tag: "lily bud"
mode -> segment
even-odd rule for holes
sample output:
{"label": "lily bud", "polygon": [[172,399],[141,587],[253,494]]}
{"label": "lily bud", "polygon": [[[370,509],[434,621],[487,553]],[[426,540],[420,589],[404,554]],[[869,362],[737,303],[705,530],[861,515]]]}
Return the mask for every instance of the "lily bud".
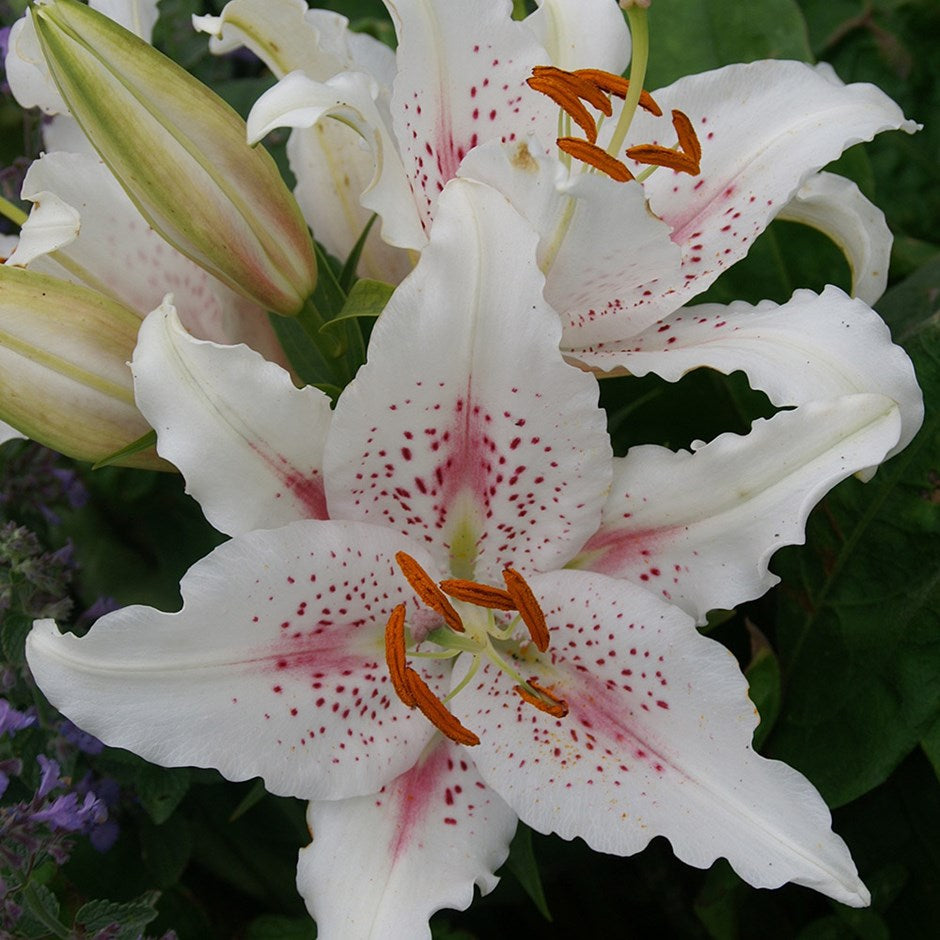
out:
{"label": "lily bud", "polygon": [[212,91],[138,37],[76,0],[46,0],[32,8],[33,21],[49,69],[74,118],[144,217],[170,244],[241,294],[268,310],[289,316],[297,313],[316,285],[316,264],[311,235],[271,156],[262,148],[247,145],[245,122]]}
{"label": "lily bud", "polygon": [[[19,432],[68,456],[98,462],[141,438],[150,428],[135,406],[132,375],[129,366],[141,320],[135,312],[95,291],[36,272],[0,265],[0,422],[8,422]],[[167,469],[152,448],[132,454],[120,463],[138,467]]]}

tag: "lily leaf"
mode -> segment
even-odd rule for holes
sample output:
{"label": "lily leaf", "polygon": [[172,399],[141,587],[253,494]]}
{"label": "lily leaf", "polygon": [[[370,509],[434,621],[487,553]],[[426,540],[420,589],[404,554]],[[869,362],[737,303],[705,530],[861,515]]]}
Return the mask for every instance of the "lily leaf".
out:
{"label": "lily leaf", "polygon": [[683,0],[659,0],[650,7],[650,67],[647,85],[652,89],[664,86],[682,75],[708,70],[736,62],[745,62],[763,58],[786,58],[807,61],[813,61],[803,14],[795,0],[765,0],[759,4],[743,4],[734,0],[711,0],[690,4]]}
{"label": "lily leaf", "polygon": [[328,321],[320,328],[321,332],[332,330],[338,325],[351,319],[360,318],[376,318],[381,314],[395,289],[394,285],[368,278],[364,278],[357,281],[350,290],[345,303],[340,313],[334,318]]}
{"label": "lily leaf", "polygon": [[940,264],[932,264],[886,294],[879,308],[912,357],[925,395],[928,418],[915,441],[866,484],[847,480],[810,519],[807,549],[778,555],[777,566],[786,583],[777,642],[784,674],[784,708],[768,744],[769,755],[790,762],[811,777],[832,806],[846,803],[880,784],[919,742],[940,709],[940,476]]}

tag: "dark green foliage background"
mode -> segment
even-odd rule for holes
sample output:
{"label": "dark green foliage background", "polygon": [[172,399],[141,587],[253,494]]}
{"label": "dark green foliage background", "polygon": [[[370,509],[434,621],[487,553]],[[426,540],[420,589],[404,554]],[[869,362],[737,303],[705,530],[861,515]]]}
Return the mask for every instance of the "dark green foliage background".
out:
{"label": "dark green foliage background", "polygon": [[[769,56],[829,61],[844,81],[874,81],[926,128],[917,135],[889,134],[849,152],[835,165],[883,209],[896,236],[891,287],[877,306],[914,361],[927,400],[928,418],[917,440],[866,484],[847,480],[810,517],[806,545],[779,552],[771,565],[784,582],[761,600],[718,618],[710,631],[739,655],[764,720],[757,739],[764,753],[790,762],[808,775],[835,809],[835,826],[849,844],[874,897],[871,909],[855,912],[795,886],[772,893],[749,889],[721,862],[705,873],[678,864],[662,839],[630,860],[597,856],[582,845],[520,831],[498,889],[464,913],[440,912],[432,923],[439,940],[533,934],[543,938],[660,936],[821,940],[935,937],[940,930],[940,538],[940,60],[936,53],[940,8],[938,0],[654,0],[651,10],[652,50],[649,87],[655,89],[684,74]],[[212,772],[152,768],[124,752],[106,751],[97,766],[136,788],[140,802],[124,809],[121,840],[106,856],[82,845],[52,885],[65,898],[129,900],[152,888],[161,891],[150,933],[174,927],[181,938],[311,938],[316,934],[293,887],[296,851],[307,839],[301,804],[268,796],[256,785],[228,785]],[[88,506],[69,515],[51,538],[74,541],[81,566],[78,600],[86,605],[102,594],[173,608],[180,574],[218,540],[173,478],[110,469],[85,475],[93,495]],[[618,454],[637,443],[654,442],[678,448],[727,430],[743,432],[753,418],[773,409],[741,379],[702,371],[672,386],[653,378],[607,380],[602,392]],[[744,261],[720,279],[703,300],[786,300],[795,288],[849,283],[846,261],[821,235],[788,223],[774,223]],[[208,10],[192,0],[164,0],[155,42],[244,112],[271,79],[243,60],[213,59],[189,25],[189,14]],[[7,104],[0,111],[0,165],[36,153],[36,121]],[[326,3],[382,39],[392,35],[379,0]],[[4,23],[24,4],[6,3]]]}

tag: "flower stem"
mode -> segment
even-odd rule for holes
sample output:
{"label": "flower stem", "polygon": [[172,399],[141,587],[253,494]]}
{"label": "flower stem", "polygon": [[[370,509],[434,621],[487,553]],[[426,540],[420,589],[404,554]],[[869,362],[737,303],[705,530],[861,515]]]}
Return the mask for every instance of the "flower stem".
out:
{"label": "flower stem", "polygon": [[606,151],[616,158],[623,145],[641,96],[646,75],[649,55],[649,36],[647,10],[631,4],[626,10],[632,41],[632,52],[629,79],[630,84],[619,119]]}
{"label": "flower stem", "polygon": [[24,224],[28,217],[28,214],[4,197],[0,196],[0,214],[16,225],[20,227]]}

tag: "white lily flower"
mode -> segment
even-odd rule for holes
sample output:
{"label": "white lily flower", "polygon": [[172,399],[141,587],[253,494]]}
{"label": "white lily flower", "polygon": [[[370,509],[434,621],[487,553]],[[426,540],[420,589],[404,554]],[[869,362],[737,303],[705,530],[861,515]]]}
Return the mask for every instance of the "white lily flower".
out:
{"label": "white lily flower", "polygon": [[[100,293],[35,272],[0,265],[0,442],[23,434],[76,459],[98,461],[132,444],[149,430],[145,420],[135,406],[132,377],[126,363],[135,346],[139,321],[134,312]],[[128,455],[122,462],[137,467],[167,469],[151,448]]]}
{"label": "white lily flower", "polygon": [[[183,324],[194,336],[220,343],[247,343],[269,359],[286,366],[287,360],[264,310],[238,294],[169,244],[149,225],[94,150],[58,95],[40,52],[30,18],[25,17],[14,24],[6,65],[12,92],[23,107],[39,104],[55,118],[44,127],[46,152],[28,169],[20,195],[33,206],[17,237],[6,238],[2,252],[6,265],[57,278],[64,296],[69,296],[70,285],[90,288],[100,295],[102,305],[115,302],[142,319],[171,291]],[[109,431],[93,446],[90,437],[99,422],[78,417],[75,408],[86,398],[63,395],[62,426],[83,426],[86,433],[77,448],[56,430],[54,437],[69,455],[97,461],[147,431],[147,425],[134,410],[128,360],[134,344],[133,338],[121,349],[103,334],[96,349],[85,325],[76,341],[112,374],[123,373],[128,402],[108,406],[134,415],[120,418],[127,432],[115,446],[116,435]],[[90,5],[110,15],[148,41],[156,14],[156,0],[104,0]],[[56,337],[36,318],[22,321],[18,342],[28,342],[35,350]],[[46,444],[53,441],[52,423],[45,431],[41,415],[30,420],[31,433]],[[19,373],[21,382],[40,381],[35,390],[37,400],[47,397],[41,372]],[[24,417],[14,401],[5,399],[0,406],[13,417]],[[166,466],[151,456],[145,465]],[[70,329],[63,329],[56,339],[64,341]]]}
{"label": "white lily flower", "polygon": [[[10,49],[13,61],[26,60],[20,75],[25,100],[58,111],[68,108],[139,211],[167,242],[233,289],[266,310],[288,315],[297,313],[316,284],[316,263],[310,234],[297,205],[285,187],[275,164],[263,148],[249,149],[244,140],[244,123],[219,97],[137,36],[75,0],[42,0],[29,10],[29,24],[20,28]],[[36,65],[37,46],[59,93],[55,96],[42,94],[49,80]],[[139,28],[149,32],[150,18],[131,17]],[[113,3],[111,12],[121,13],[122,3]],[[45,81],[36,95],[37,75]]]}
{"label": "white lily flower", "polygon": [[[319,75],[298,52],[287,75],[257,102],[247,122],[253,140],[278,126],[323,129],[339,123],[358,132],[371,155],[374,175],[361,194],[362,206],[379,214],[388,243],[421,251],[440,190],[454,174],[485,182],[503,192],[540,233],[539,263],[546,276],[546,298],[563,320],[562,348],[568,357],[600,373],[655,373],[671,380],[698,366],[743,372],[781,408],[810,400],[803,372],[844,372],[846,329],[865,333],[867,372],[848,362],[850,377],[834,394],[868,391],[893,397],[901,408],[905,430],[895,450],[907,444],[922,422],[922,400],[910,364],[870,308],[831,289],[813,301],[801,292],[785,305],[761,306],[761,333],[741,306],[687,311],[683,307],[745,253],[774,217],[797,219],[821,229],[843,247],[853,268],[854,294],[871,304],[884,288],[891,237],[880,212],[845,181],[819,171],[847,147],[889,129],[917,130],[888,97],[870,84],[843,85],[829,67],[767,60],[686,77],[636,103],[618,76],[630,52],[629,36],[614,0],[549,0],[524,22],[512,21],[508,0],[479,0],[471,4],[386,0],[398,33],[397,69],[389,91],[362,68]],[[803,360],[781,373],[776,345],[805,310],[814,326],[798,338]],[[243,20],[254,11],[248,44],[259,50],[265,31],[258,4],[235,0]],[[682,370],[677,370],[672,344],[685,348]],[[302,187],[316,185],[296,166]],[[660,336],[663,356],[649,355]]]}
{"label": "white lily flower", "polygon": [[[301,852],[297,884],[324,938],[427,938],[430,912],[470,904],[475,884],[489,891],[519,818],[539,831],[582,837],[597,850],[624,855],[641,850],[655,834],[666,835],[680,859],[704,868],[723,855],[750,884],[773,887],[795,880],[855,906],[869,898],[818,794],[799,772],[756,755],[749,746],[757,718],[739,669],[727,650],[698,633],[690,616],[647,587],[650,576],[669,586],[688,609],[710,602],[728,606],[766,587],[766,557],[779,543],[800,540],[807,508],[835,481],[881,460],[901,433],[898,407],[881,394],[851,394],[774,417],[746,439],[727,434],[693,455],[646,454],[614,463],[593,376],[566,364],[559,353],[560,323],[543,298],[544,279],[536,263],[537,235],[496,190],[460,179],[442,193],[428,247],[375,326],[367,362],[331,411],[324,394],[294,387],[286,374],[245,348],[194,341],[167,304],[145,321],[133,365],[138,405],[157,430],[159,452],[178,466],[213,524],[234,537],[192,568],[181,584],[183,608],[174,614],[137,606],[107,615],[83,638],[59,634],[52,621],[36,622],[26,645],[30,668],[49,699],[83,729],[160,764],[213,766],[234,781],[260,775],[271,792],[308,799],[314,842]],[[661,516],[646,526],[643,545],[663,547],[653,560],[662,570],[602,572],[630,551],[603,551],[622,523],[667,488],[671,497],[711,490],[693,533],[671,541]],[[689,529],[681,499],[673,526]]]}

